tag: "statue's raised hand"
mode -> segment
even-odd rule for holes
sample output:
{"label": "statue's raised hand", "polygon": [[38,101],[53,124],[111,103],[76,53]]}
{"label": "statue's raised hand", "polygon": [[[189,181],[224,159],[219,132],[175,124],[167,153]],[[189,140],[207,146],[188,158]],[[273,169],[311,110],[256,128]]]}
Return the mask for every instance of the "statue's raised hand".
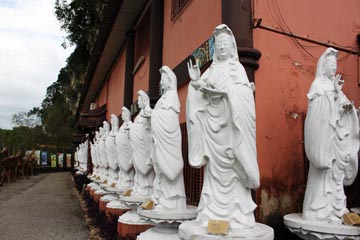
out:
{"label": "statue's raised hand", "polygon": [[189,75],[190,79],[194,81],[198,80],[200,77],[200,73],[201,75],[198,59],[196,59],[196,63],[197,64],[193,65],[191,58],[187,64]]}
{"label": "statue's raised hand", "polygon": [[334,81],[334,87],[336,92],[339,93],[342,89],[344,82],[345,81],[341,79],[342,75],[341,74],[337,74]]}

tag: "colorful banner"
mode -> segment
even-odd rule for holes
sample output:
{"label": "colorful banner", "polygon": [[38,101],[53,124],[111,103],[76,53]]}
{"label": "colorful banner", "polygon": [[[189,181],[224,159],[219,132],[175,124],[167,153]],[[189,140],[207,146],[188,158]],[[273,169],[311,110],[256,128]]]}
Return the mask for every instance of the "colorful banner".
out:
{"label": "colorful banner", "polygon": [[52,154],[50,155],[51,163],[51,167],[53,168],[57,166],[56,162],[56,158],[57,158],[56,154]]}
{"label": "colorful banner", "polygon": [[64,164],[64,154],[62,153],[58,153],[58,167],[63,168]]}
{"label": "colorful banner", "polygon": [[71,166],[71,164],[72,154],[66,154],[66,167],[70,168]]}
{"label": "colorful banner", "polygon": [[47,152],[41,152],[41,160],[42,166],[47,166]]}
{"label": "colorful banner", "polygon": [[34,158],[36,159],[37,165],[38,166],[40,166],[40,161],[41,157],[40,159],[41,154],[40,156],[41,151],[40,150],[36,150],[34,156],[35,154]]}

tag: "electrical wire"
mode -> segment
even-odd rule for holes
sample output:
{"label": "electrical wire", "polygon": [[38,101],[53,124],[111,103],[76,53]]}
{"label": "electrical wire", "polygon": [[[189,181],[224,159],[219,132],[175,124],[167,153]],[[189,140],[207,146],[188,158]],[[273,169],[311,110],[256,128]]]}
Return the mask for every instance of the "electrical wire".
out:
{"label": "electrical wire", "polygon": [[[284,25],[287,30],[290,34],[294,34],[293,33],[288,25],[281,12],[281,10],[277,0],[274,0],[277,11],[280,18],[280,20]],[[299,47],[304,51],[311,57],[315,59],[315,56],[314,56],[306,49],[304,45],[300,43],[298,39],[292,37],[291,40]],[[282,28],[283,32],[285,29]]]}

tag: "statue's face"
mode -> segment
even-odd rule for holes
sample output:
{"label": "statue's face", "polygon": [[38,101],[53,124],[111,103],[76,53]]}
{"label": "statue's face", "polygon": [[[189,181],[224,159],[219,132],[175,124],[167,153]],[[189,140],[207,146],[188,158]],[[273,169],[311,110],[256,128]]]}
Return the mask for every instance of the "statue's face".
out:
{"label": "statue's face", "polygon": [[160,82],[161,88],[163,91],[166,90],[170,89],[171,85],[171,81],[169,77],[166,73],[162,73],[161,76],[161,80]]}
{"label": "statue's face", "polygon": [[140,109],[146,108],[145,107],[145,105],[142,97],[140,96],[142,95],[138,95],[138,105]]}
{"label": "statue's face", "polygon": [[329,78],[333,78],[335,76],[337,68],[337,61],[335,56],[328,56],[325,62],[324,63],[324,74]]}
{"label": "statue's face", "polygon": [[126,111],[122,110],[122,112],[121,116],[123,121],[127,121],[128,120],[128,116],[126,115],[128,115]]}
{"label": "statue's face", "polygon": [[215,48],[216,52],[217,50],[218,55],[220,58],[220,60],[226,60],[230,58],[231,57],[232,45],[231,39],[229,35],[226,33],[221,33],[216,37]]}

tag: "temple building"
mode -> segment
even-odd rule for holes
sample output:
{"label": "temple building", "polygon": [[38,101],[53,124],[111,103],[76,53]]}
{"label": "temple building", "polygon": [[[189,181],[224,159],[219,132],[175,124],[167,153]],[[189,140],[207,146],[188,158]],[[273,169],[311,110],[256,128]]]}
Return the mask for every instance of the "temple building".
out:
{"label": "temple building", "polygon": [[[197,205],[200,197],[202,182],[202,170],[195,170],[188,165],[186,122],[186,100],[189,81],[187,66],[188,59],[198,59],[202,72],[208,68],[212,60],[214,46],[213,31],[216,26],[223,23],[231,28],[236,39],[240,61],[244,66],[250,81],[255,83],[256,127],[257,156],[260,172],[260,187],[252,194],[257,205],[256,220],[273,227],[277,237],[291,236],[283,225],[282,218],[285,214],[292,212],[301,212],[309,166],[304,149],[304,123],[307,111],[307,93],[315,76],[317,59],[327,47],[331,47],[339,50],[338,71],[345,81],[343,90],[356,107],[360,107],[360,65],[359,61],[360,29],[360,1],[356,0],[341,1],[335,0],[306,0],[298,1],[276,0],[135,0],[109,0],[108,6],[92,54],[81,96],[77,114],[77,132],[73,139],[79,139],[80,134],[88,134],[90,141],[103,120],[110,122],[110,114],[120,116],[122,105],[130,109],[133,119],[138,112],[137,96],[138,90],[144,90],[149,95],[152,107],[160,97],[160,76],[159,69],[164,65],[169,66],[177,76],[179,97],[181,105],[180,122],[182,133],[185,184],[188,204]],[[346,189],[348,207],[360,206],[359,175],[354,184]]]}

